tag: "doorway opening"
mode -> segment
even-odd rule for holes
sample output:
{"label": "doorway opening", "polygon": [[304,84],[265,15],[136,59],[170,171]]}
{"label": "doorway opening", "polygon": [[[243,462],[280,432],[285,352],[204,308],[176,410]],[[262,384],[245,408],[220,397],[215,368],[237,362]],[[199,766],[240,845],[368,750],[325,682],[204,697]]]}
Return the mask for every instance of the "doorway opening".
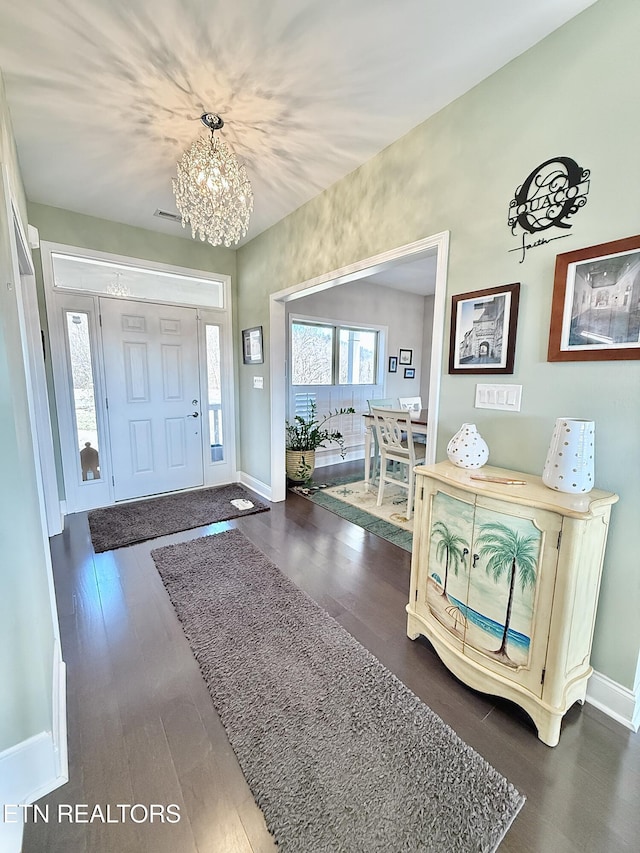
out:
{"label": "doorway opening", "polygon": [[271,501],[282,501],[286,496],[285,451],[285,428],[288,388],[287,371],[273,369],[274,365],[287,364],[287,305],[306,296],[353,282],[373,277],[406,263],[435,256],[433,319],[429,376],[427,445],[426,464],[434,462],[437,428],[442,360],[449,232],[437,234],[317,277],[271,295],[270,308],[271,415]]}

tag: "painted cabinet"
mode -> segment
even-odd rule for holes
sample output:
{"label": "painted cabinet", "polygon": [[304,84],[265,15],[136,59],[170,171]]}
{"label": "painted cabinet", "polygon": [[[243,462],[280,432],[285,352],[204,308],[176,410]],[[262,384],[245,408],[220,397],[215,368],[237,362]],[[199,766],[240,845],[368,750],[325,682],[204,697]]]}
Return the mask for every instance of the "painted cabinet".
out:
{"label": "painted cabinet", "polygon": [[[488,467],[469,472],[447,462],[417,468],[416,509],[407,631],[412,640],[421,634],[428,638],[445,664],[463,681],[478,690],[508,698],[523,707],[532,717],[541,740],[553,747],[558,742],[562,716],[575,701],[584,702],[587,682],[592,670],[589,662],[599,587],[611,505],[618,499],[615,494],[594,490],[586,495],[564,495],[546,488],[539,477]],[[489,476],[526,481],[518,485],[491,483],[472,478]]]}

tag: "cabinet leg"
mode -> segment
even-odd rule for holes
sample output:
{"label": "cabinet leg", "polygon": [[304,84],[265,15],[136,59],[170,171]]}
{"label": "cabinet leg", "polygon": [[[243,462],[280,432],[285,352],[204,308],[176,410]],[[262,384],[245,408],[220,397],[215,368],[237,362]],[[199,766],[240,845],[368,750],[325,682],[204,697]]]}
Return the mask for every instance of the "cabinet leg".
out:
{"label": "cabinet leg", "polygon": [[422,633],[419,623],[410,613],[407,618],[407,636],[412,640],[416,640]]}
{"label": "cabinet leg", "polygon": [[548,746],[555,747],[559,742],[562,719],[563,714],[550,714],[546,713],[543,718],[534,721],[538,729],[538,736],[540,740]]}

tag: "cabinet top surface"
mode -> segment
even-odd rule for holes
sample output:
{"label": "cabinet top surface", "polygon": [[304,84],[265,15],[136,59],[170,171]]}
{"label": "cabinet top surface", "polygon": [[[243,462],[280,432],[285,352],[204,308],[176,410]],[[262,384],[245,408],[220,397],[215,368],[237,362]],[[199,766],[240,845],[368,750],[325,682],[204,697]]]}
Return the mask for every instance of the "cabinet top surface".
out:
{"label": "cabinet top surface", "polygon": [[[579,518],[591,517],[597,510],[617,502],[618,498],[616,494],[596,489],[584,494],[569,494],[556,491],[545,486],[540,476],[484,465],[481,469],[465,469],[455,466],[447,460],[433,465],[417,466],[415,470],[420,475],[427,476],[467,491],[517,503],[536,506],[568,516]],[[524,481],[524,484],[508,484],[483,481],[471,477],[498,477],[503,479]]]}

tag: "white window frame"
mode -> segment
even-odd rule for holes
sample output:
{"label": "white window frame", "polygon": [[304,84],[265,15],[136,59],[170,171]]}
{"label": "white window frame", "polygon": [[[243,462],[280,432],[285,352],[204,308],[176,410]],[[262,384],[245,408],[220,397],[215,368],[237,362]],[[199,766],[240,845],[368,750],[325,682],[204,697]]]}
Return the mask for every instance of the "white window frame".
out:
{"label": "white window frame", "polygon": [[236,430],[235,403],[233,390],[234,386],[233,381],[223,382],[222,397],[224,452],[223,460],[215,461],[211,459],[211,439],[208,412],[208,384],[206,354],[206,325],[217,325],[220,331],[220,351],[222,375],[233,378],[234,366],[232,331],[227,321],[229,312],[222,309],[198,309],[198,319],[200,355],[201,420],[206,422],[206,427],[203,427],[203,439],[204,479],[205,485],[212,485],[218,482],[217,472],[225,466],[229,469],[229,481],[237,481],[236,448],[235,434]]}
{"label": "white window frame", "polygon": [[[365,324],[295,314],[291,313],[289,317],[288,338],[288,362],[291,366],[290,376],[293,372],[292,341],[292,326],[296,323],[328,327],[334,330],[332,361],[332,377],[335,381],[329,384],[309,385],[295,385],[290,381],[290,386],[298,388],[336,388],[384,386],[385,378],[384,368],[386,347],[386,340],[388,333],[388,327],[371,323]],[[341,330],[365,331],[374,332],[378,334],[375,370],[375,383],[339,383],[339,334]]]}
{"label": "white window frame", "polygon": [[[317,411],[320,415],[332,409],[353,406],[356,410],[356,415],[343,417],[347,419],[341,428],[345,438],[346,460],[362,457],[364,445],[364,422],[361,415],[368,410],[365,400],[384,396],[386,377],[385,369],[388,332],[388,326],[370,323],[361,324],[348,321],[341,321],[334,318],[314,317],[291,312],[288,321],[288,363],[292,365],[292,340],[291,327],[295,322],[329,326],[336,330],[333,357],[333,380],[339,380],[338,369],[339,329],[374,331],[378,333],[378,340],[375,382],[367,384],[343,384],[336,382],[330,385],[295,385],[289,380],[288,385],[288,394],[287,417],[290,421],[296,414],[296,396],[307,395],[308,400],[316,401]],[[335,446],[331,445],[318,451],[316,457],[316,466],[320,467],[344,461]],[[288,371],[289,378],[293,371]]]}

